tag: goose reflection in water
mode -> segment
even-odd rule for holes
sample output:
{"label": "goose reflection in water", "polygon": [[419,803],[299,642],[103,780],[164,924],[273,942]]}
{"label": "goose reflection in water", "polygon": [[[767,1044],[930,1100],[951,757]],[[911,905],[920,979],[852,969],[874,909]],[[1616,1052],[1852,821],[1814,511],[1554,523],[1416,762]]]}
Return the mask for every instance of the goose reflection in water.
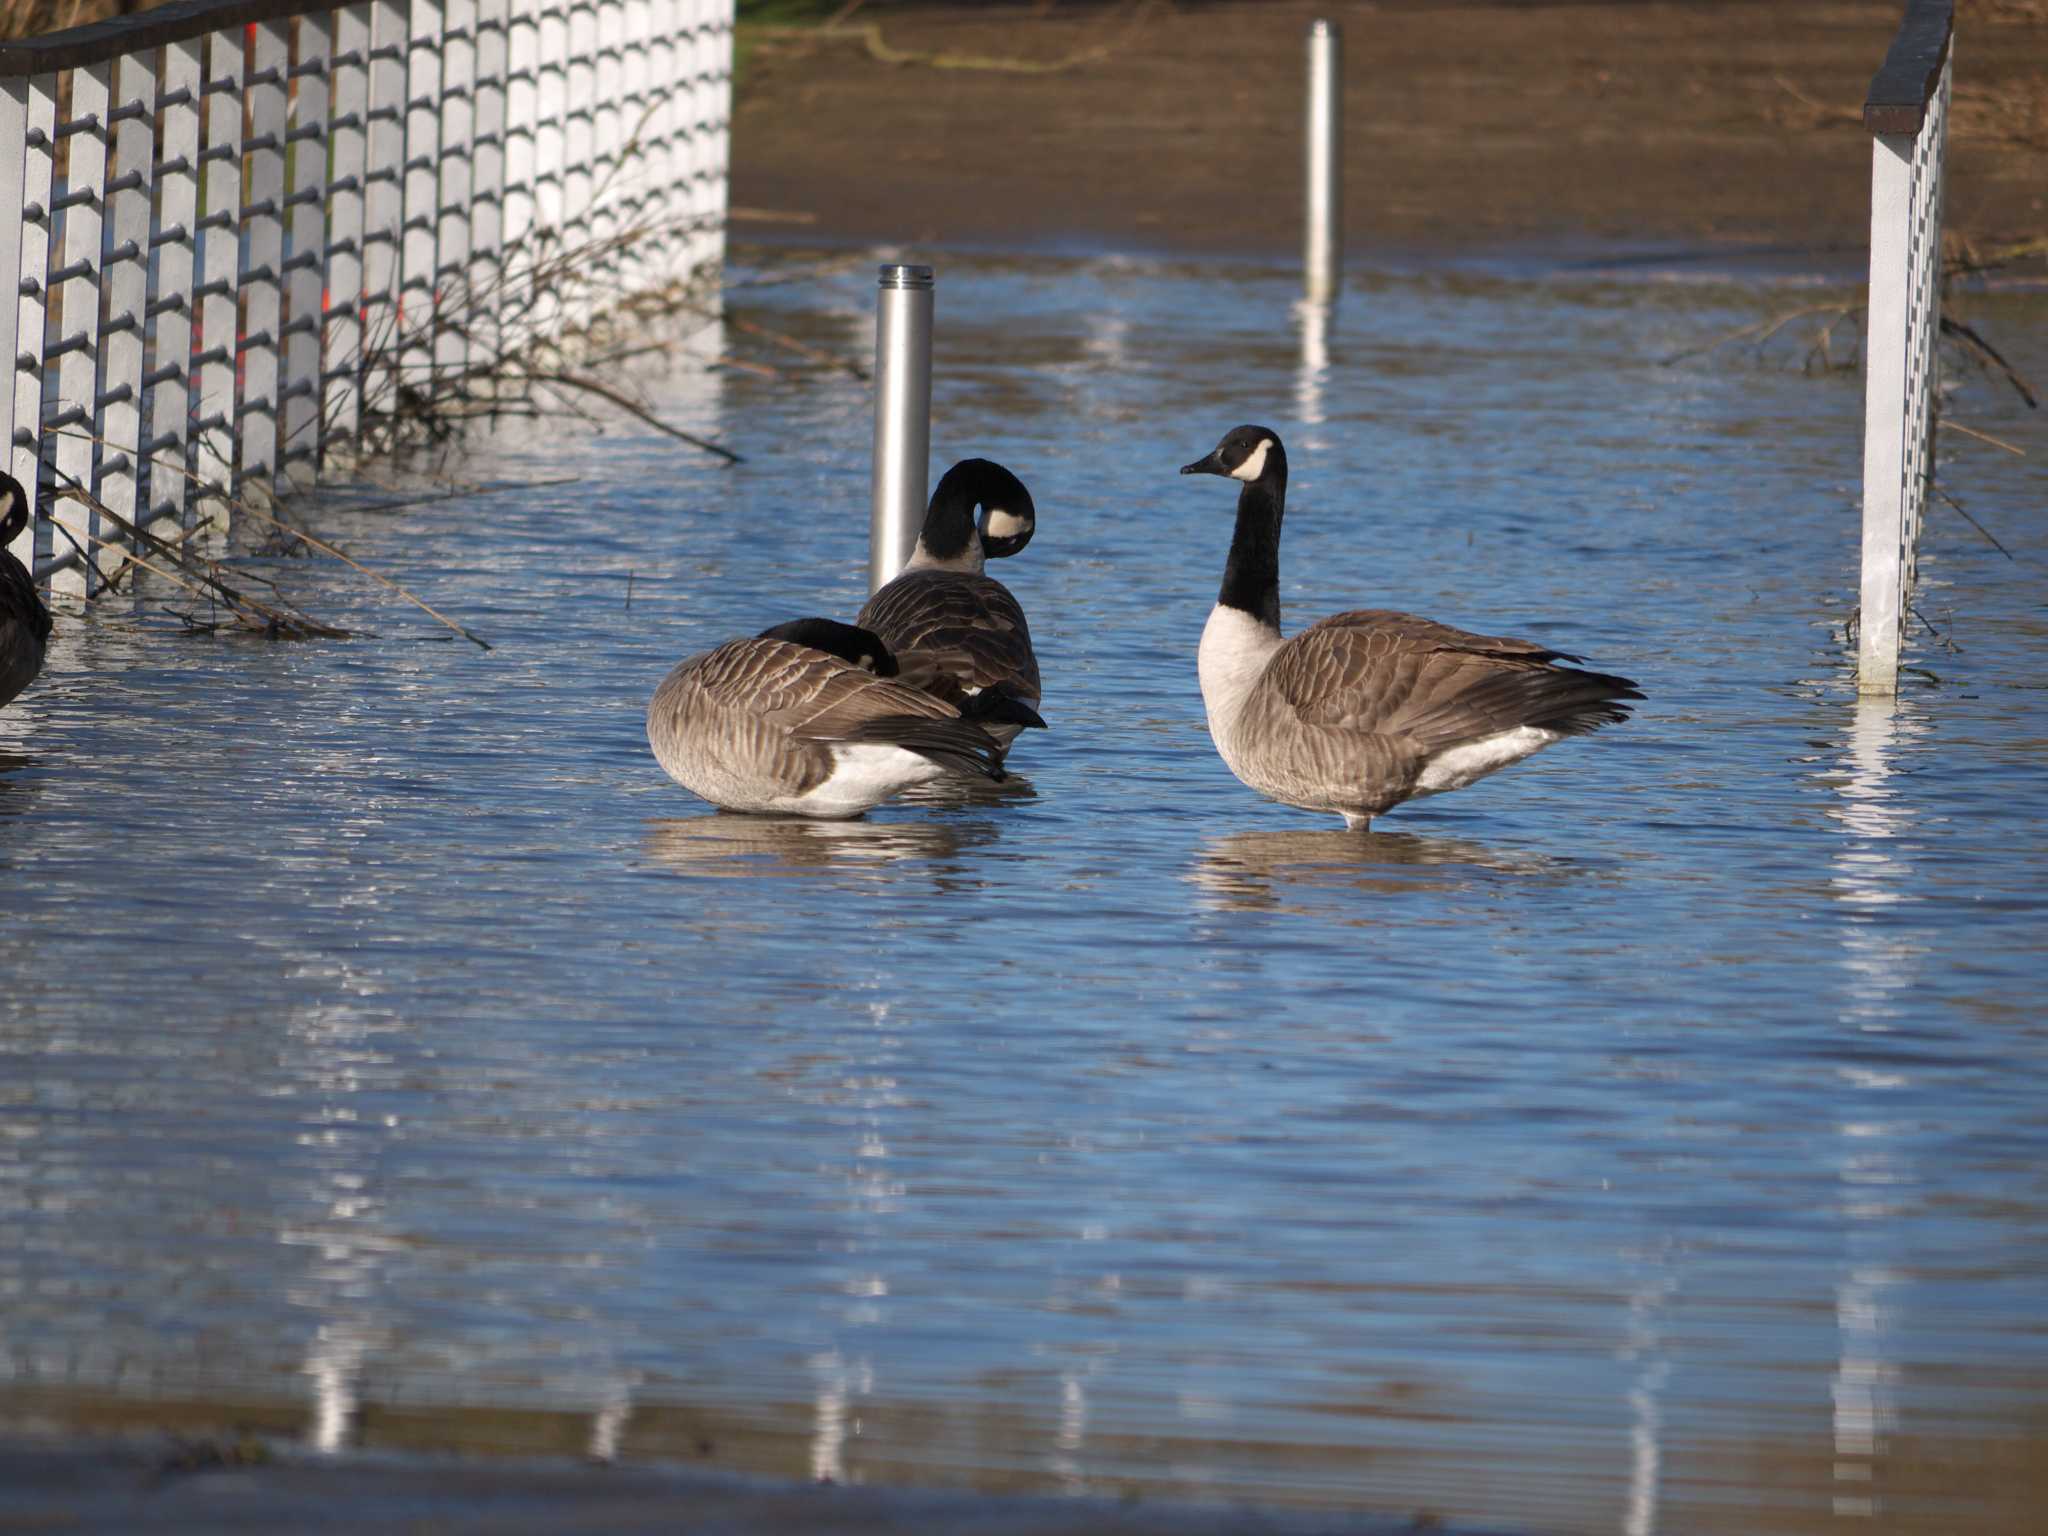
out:
{"label": "goose reflection in water", "polygon": [[1503,876],[1559,880],[1578,872],[1574,864],[1553,856],[1505,852],[1468,839],[1407,833],[1358,833],[1336,830],[1244,831],[1207,840],[1186,877],[1212,899],[1208,904],[1219,910],[1306,912],[1287,898],[1311,892],[1358,892],[1383,895],[1460,890],[1480,879]]}
{"label": "goose reflection in water", "polygon": [[946,809],[1013,806],[1038,799],[1037,792],[1028,779],[1010,769],[1002,781],[959,778],[936,779],[900,792],[894,803],[898,805]]}
{"label": "goose reflection in water", "polygon": [[651,820],[644,848],[654,861],[678,873],[739,878],[804,874],[821,870],[877,874],[900,863],[937,864],[950,871],[964,852],[993,842],[999,831],[991,821],[831,821],[716,813],[702,816]]}

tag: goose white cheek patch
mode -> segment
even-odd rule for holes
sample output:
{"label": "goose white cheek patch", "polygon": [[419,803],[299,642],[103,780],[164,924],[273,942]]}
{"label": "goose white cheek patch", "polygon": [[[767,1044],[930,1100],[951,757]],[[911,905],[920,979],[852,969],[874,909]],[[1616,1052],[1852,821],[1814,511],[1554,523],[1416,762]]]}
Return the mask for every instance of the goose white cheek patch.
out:
{"label": "goose white cheek patch", "polygon": [[1268,452],[1273,446],[1272,438],[1261,439],[1257,447],[1241,466],[1230,472],[1231,477],[1247,482],[1256,481],[1263,473]]}
{"label": "goose white cheek patch", "polygon": [[987,515],[984,531],[987,537],[1002,539],[1016,538],[1029,531],[1031,524],[1025,519],[1004,509],[991,509]]}

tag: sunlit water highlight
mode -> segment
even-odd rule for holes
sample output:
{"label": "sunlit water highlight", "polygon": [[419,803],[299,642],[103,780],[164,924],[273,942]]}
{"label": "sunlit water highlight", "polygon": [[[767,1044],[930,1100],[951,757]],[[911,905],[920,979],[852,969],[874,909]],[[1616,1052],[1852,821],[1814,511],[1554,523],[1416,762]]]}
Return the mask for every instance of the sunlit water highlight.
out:
{"label": "sunlit water highlight", "polygon": [[[330,512],[320,527],[495,642],[479,653],[328,565],[272,562],[316,612],[367,632],[349,643],[278,645],[187,638],[118,606],[62,618],[48,673],[0,722],[0,1425],[257,1422],[321,1446],[439,1445],[708,1460],[786,1475],[1276,1500],[1559,1532],[1902,1530],[2034,1528],[2048,1403],[2043,867],[2042,429],[1985,380],[1966,380],[1952,414],[2033,454],[1945,438],[1943,476],[2018,561],[1935,508],[1905,696],[1858,704],[1842,634],[1854,586],[1859,384],[1740,353],[1666,368],[1656,359],[1779,307],[1783,290],[1421,274],[1355,286],[1336,319],[1296,314],[1289,273],[1099,261],[942,265],[934,453],[997,457],[1032,485],[1040,535],[1002,574],[1032,614],[1053,730],[1018,746],[1018,782],[826,826],[710,815],[654,766],[640,728],[651,687],[680,655],[804,612],[851,616],[864,593],[869,397],[851,377],[691,373],[661,386],[664,414],[749,456],[725,471],[641,430],[507,429],[471,467],[493,478],[582,480],[386,514]],[[1237,785],[1206,741],[1192,656],[1228,543],[1230,488],[1173,473],[1245,419],[1280,429],[1294,465],[1282,584],[1290,625],[1371,604],[1549,641],[1646,686],[1637,720],[1352,836]],[[858,357],[870,348],[871,269],[733,292],[743,316]],[[2024,370],[2048,372],[2039,299],[1982,302],[1979,318]]]}

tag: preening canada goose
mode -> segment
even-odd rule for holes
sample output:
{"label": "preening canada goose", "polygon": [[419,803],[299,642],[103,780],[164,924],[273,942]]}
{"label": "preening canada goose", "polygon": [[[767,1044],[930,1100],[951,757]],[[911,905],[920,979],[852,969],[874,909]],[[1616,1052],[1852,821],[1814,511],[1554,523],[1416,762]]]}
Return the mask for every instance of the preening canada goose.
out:
{"label": "preening canada goose", "polygon": [[23,487],[11,475],[0,473],[0,530],[0,706],[4,706],[24,690],[41,671],[52,626],[51,617],[35,589],[30,573],[7,549],[29,524],[31,508]]}
{"label": "preening canada goose", "polygon": [[[1005,586],[982,573],[985,559],[1011,556],[1022,550],[1035,532],[1035,509],[1026,486],[1006,468],[986,459],[967,459],[949,468],[933,493],[917,545],[903,572],[870,597],[855,622],[878,633],[898,658],[904,681],[958,705],[982,695],[977,715],[1005,753],[1024,727],[1044,727],[1035,709],[1040,697],[1040,675],[1023,610]],[[978,528],[974,515],[977,505],[983,512]]]}
{"label": "preening canada goose", "polygon": [[670,776],[702,798],[725,809],[829,818],[856,817],[892,793],[948,773],[1003,779],[998,745],[989,733],[952,705],[893,680],[898,666],[881,640],[870,631],[822,619],[804,619],[730,642],[678,664],[659,685],[648,708],[647,733],[656,758]]}
{"label": "preening canada goose", "polygon": [[1235,530],[1220,591],[1199,643],[1199,675],[1211,734],[1225,763],[1241,781],[1284,804],[1340,814],[1354,830],[1407,799],[1461,788],[1556,741],[1628,718],[1626,701],[1644,697],[1630,679],[1558,666],[1579,659],[1530,642],[1472,634],[1413,615],[1381,609],[1334,615],[1285,640],[1280,633],[1278,559],[1287,475],[1285,451],[1275,432],[1245,425],[1229,432],[1209,455],[1181,469],[1240,480]]}

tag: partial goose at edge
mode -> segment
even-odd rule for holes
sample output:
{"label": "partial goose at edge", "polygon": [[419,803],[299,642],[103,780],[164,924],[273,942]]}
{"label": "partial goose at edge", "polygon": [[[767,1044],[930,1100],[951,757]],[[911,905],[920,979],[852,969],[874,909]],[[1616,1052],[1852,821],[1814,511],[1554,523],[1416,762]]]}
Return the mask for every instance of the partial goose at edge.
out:
{"label": "partial goose at edge", "polygon": [[8,548],[28,526],[31,510],[25,489],[10,475],[0,474],[0,544],[0,707],[12,701],[38,676],[44,663],[53,620],[35,588],[31,575]]}

